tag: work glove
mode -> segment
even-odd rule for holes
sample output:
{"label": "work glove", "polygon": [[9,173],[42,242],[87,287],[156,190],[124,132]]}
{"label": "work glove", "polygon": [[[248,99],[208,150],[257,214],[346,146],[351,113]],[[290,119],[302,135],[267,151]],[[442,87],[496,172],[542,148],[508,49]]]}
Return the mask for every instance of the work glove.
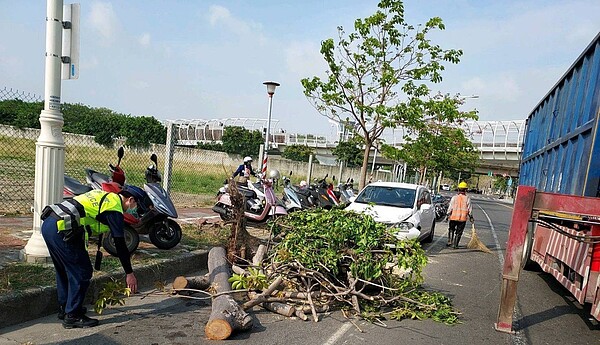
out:
{"label": "work glove", "polygon": [[469,218],[470,222],[473,223],[474,223],[474,219],[472,215],[470,215]]}

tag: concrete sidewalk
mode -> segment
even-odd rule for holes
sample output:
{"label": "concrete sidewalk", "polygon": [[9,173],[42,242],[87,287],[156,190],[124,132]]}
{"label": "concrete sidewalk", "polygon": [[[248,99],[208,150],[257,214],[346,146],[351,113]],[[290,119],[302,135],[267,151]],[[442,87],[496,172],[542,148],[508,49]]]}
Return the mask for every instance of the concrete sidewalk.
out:
{"label": "concrete sidewalk", "polygon": [[[0,329],[9,326],[57,313],[56,287],[45,287],[32,289],[18,293],[12,293],[0,296]],[[136,275],[140,289],[149,289],[155,287],[156,282],[170,283],[175,276],[188,274],[206,269],[206,264],[208,251],[204,250],[191,251],[179,245],[169,251],[174,255],[166,259],[156,260],[156,263],[140,266],[134,266],[134,271]],[[19,262],[19,254],[31,236],[33,221],[32,216],[0,216],[0,268],[12,262]],[[186,223],[192,223],[202,218],[209,219],[215,218],[215,214],[208,208],[200,209],[180,209],[178,222],[182,225]],[[98,276],[93,278],[86,300],[90,302],[104,284],[112,278],[124,281],[124,272]],[[150,252],[161,251],[143,240],[143,235],[138,250]]]}

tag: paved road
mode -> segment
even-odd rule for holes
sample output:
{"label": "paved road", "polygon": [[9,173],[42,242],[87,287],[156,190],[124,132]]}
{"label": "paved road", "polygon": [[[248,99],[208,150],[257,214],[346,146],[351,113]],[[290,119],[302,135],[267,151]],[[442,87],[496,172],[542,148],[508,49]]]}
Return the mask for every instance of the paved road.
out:
{"label": "paved road", "polygon": [[[519,300],[515,318],[517,333],[513,335],[496,332],[492,326],[496,320],[500,293],[501,267],[512,209],[510,205],[481,199],[474,201],[475,223],[480,239],[493,250],[493,255],[464,248],[469,238],[462,238],[462,248],[455,250],[446,248],[446,223],[438,223],[434,243],[425,246],[431,260],[425,271],[426,286],[451,296],[457,309],[461,311],[462,324],[449,326],[430,321],[389,321],[386,328],[362,322],[350,323],[338,312],[326,316],[318,323],[287,319],[258,309],[255,314],[255,326],[252,332],[238,334],[231,339],[237,344],[259,345],[274,344],[298,345],[315,344],[357,344],[523,344],[600,344],[600,328],[577,306],[563,289],[546,275],[538,272],[523,272],[519,287]],[[29,341],[33,344],[205,344],[213,343],[204,338],[203,329],[210,312],[210,305],[201,301],[180,299],[163,295],[153,294],[143,299],[138,295],[130,299],[125,307],[109,309],[102,317],[101,327],[85,330],[63,330],[53,315],[0,331],[0,344],[22,344]]]}

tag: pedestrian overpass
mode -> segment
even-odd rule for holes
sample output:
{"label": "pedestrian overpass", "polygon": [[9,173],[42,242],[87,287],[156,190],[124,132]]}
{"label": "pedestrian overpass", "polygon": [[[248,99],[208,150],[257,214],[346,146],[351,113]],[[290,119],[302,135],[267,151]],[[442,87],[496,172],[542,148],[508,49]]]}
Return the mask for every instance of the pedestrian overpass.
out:
{"label": "pedestrian overpass", "polygon": [[[517,177],[525,130],[525,120],[511,120],[509,121],[466,121],[461,126],[480,154],[480,163],[475,172],[483,174],[493,173]],[[195,146],[199,143],[220,142],[222,138],[224,128],[228,126],[239,126],[251,130],[258,130],[266,134],[267,119],[243,118],[229,118],[206,120],[199,119],[193,120],[179,120],[173,121],[173,133],[177,145],[188,146]],[[286,129],[282,127],[280,121],[271,119],[270,142],[272,148],[282,149],[287,145],[304,145],[314,148],[317,154],[330,155],[330,151],[348,133],[338,123],[332,122],[329,135],[320,135],[291,133]],[[403,145],[405,132],[402,128],[385,130],[381,138],[386,144],[398,146]],[[378,157],[374,150],[371,159],[384,164],[389,163],[383,157]]]}

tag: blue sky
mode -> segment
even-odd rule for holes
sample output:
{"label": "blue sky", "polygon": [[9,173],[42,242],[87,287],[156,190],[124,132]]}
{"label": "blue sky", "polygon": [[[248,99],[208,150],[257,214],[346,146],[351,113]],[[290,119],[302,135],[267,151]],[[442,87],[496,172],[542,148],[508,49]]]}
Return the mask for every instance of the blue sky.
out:
{"label": "blue sky", "polygon": [[[103,1],[82,1],[80,79],[62,82],[62,101],[112,109],[125,114],[153,116],[161,120],[190,119],[211,119],[235,117],[266,118],[268,102],[263,81],[272,80],[281,83],[273,100],[273,116],[287,132],[328,134],[330,129],[327,119],[317,113],[303,94],[299,79],[324,74],[325,65],[319,52],[321,40],[337,37],[337,25],[351,31],[355,18],[363,18],[375,12],[377,1],[368,0],[242,1],[159,1],[155,0]],[[405,2],[406,22],[417,25],[436,15],[444,20],[447,29],[430,37],[444,48],[463,48],[464,55],[460,64],[447,66],[443,83],[434,86],[434,91],[480,96],[466,101],[465,109],[477,108],[481,120],[501,120],[524,119],[600,30],[600,0],[551,1],[410,0]],[[43,95],[46,1],[28,0],[0,0],[0,86]]]}

